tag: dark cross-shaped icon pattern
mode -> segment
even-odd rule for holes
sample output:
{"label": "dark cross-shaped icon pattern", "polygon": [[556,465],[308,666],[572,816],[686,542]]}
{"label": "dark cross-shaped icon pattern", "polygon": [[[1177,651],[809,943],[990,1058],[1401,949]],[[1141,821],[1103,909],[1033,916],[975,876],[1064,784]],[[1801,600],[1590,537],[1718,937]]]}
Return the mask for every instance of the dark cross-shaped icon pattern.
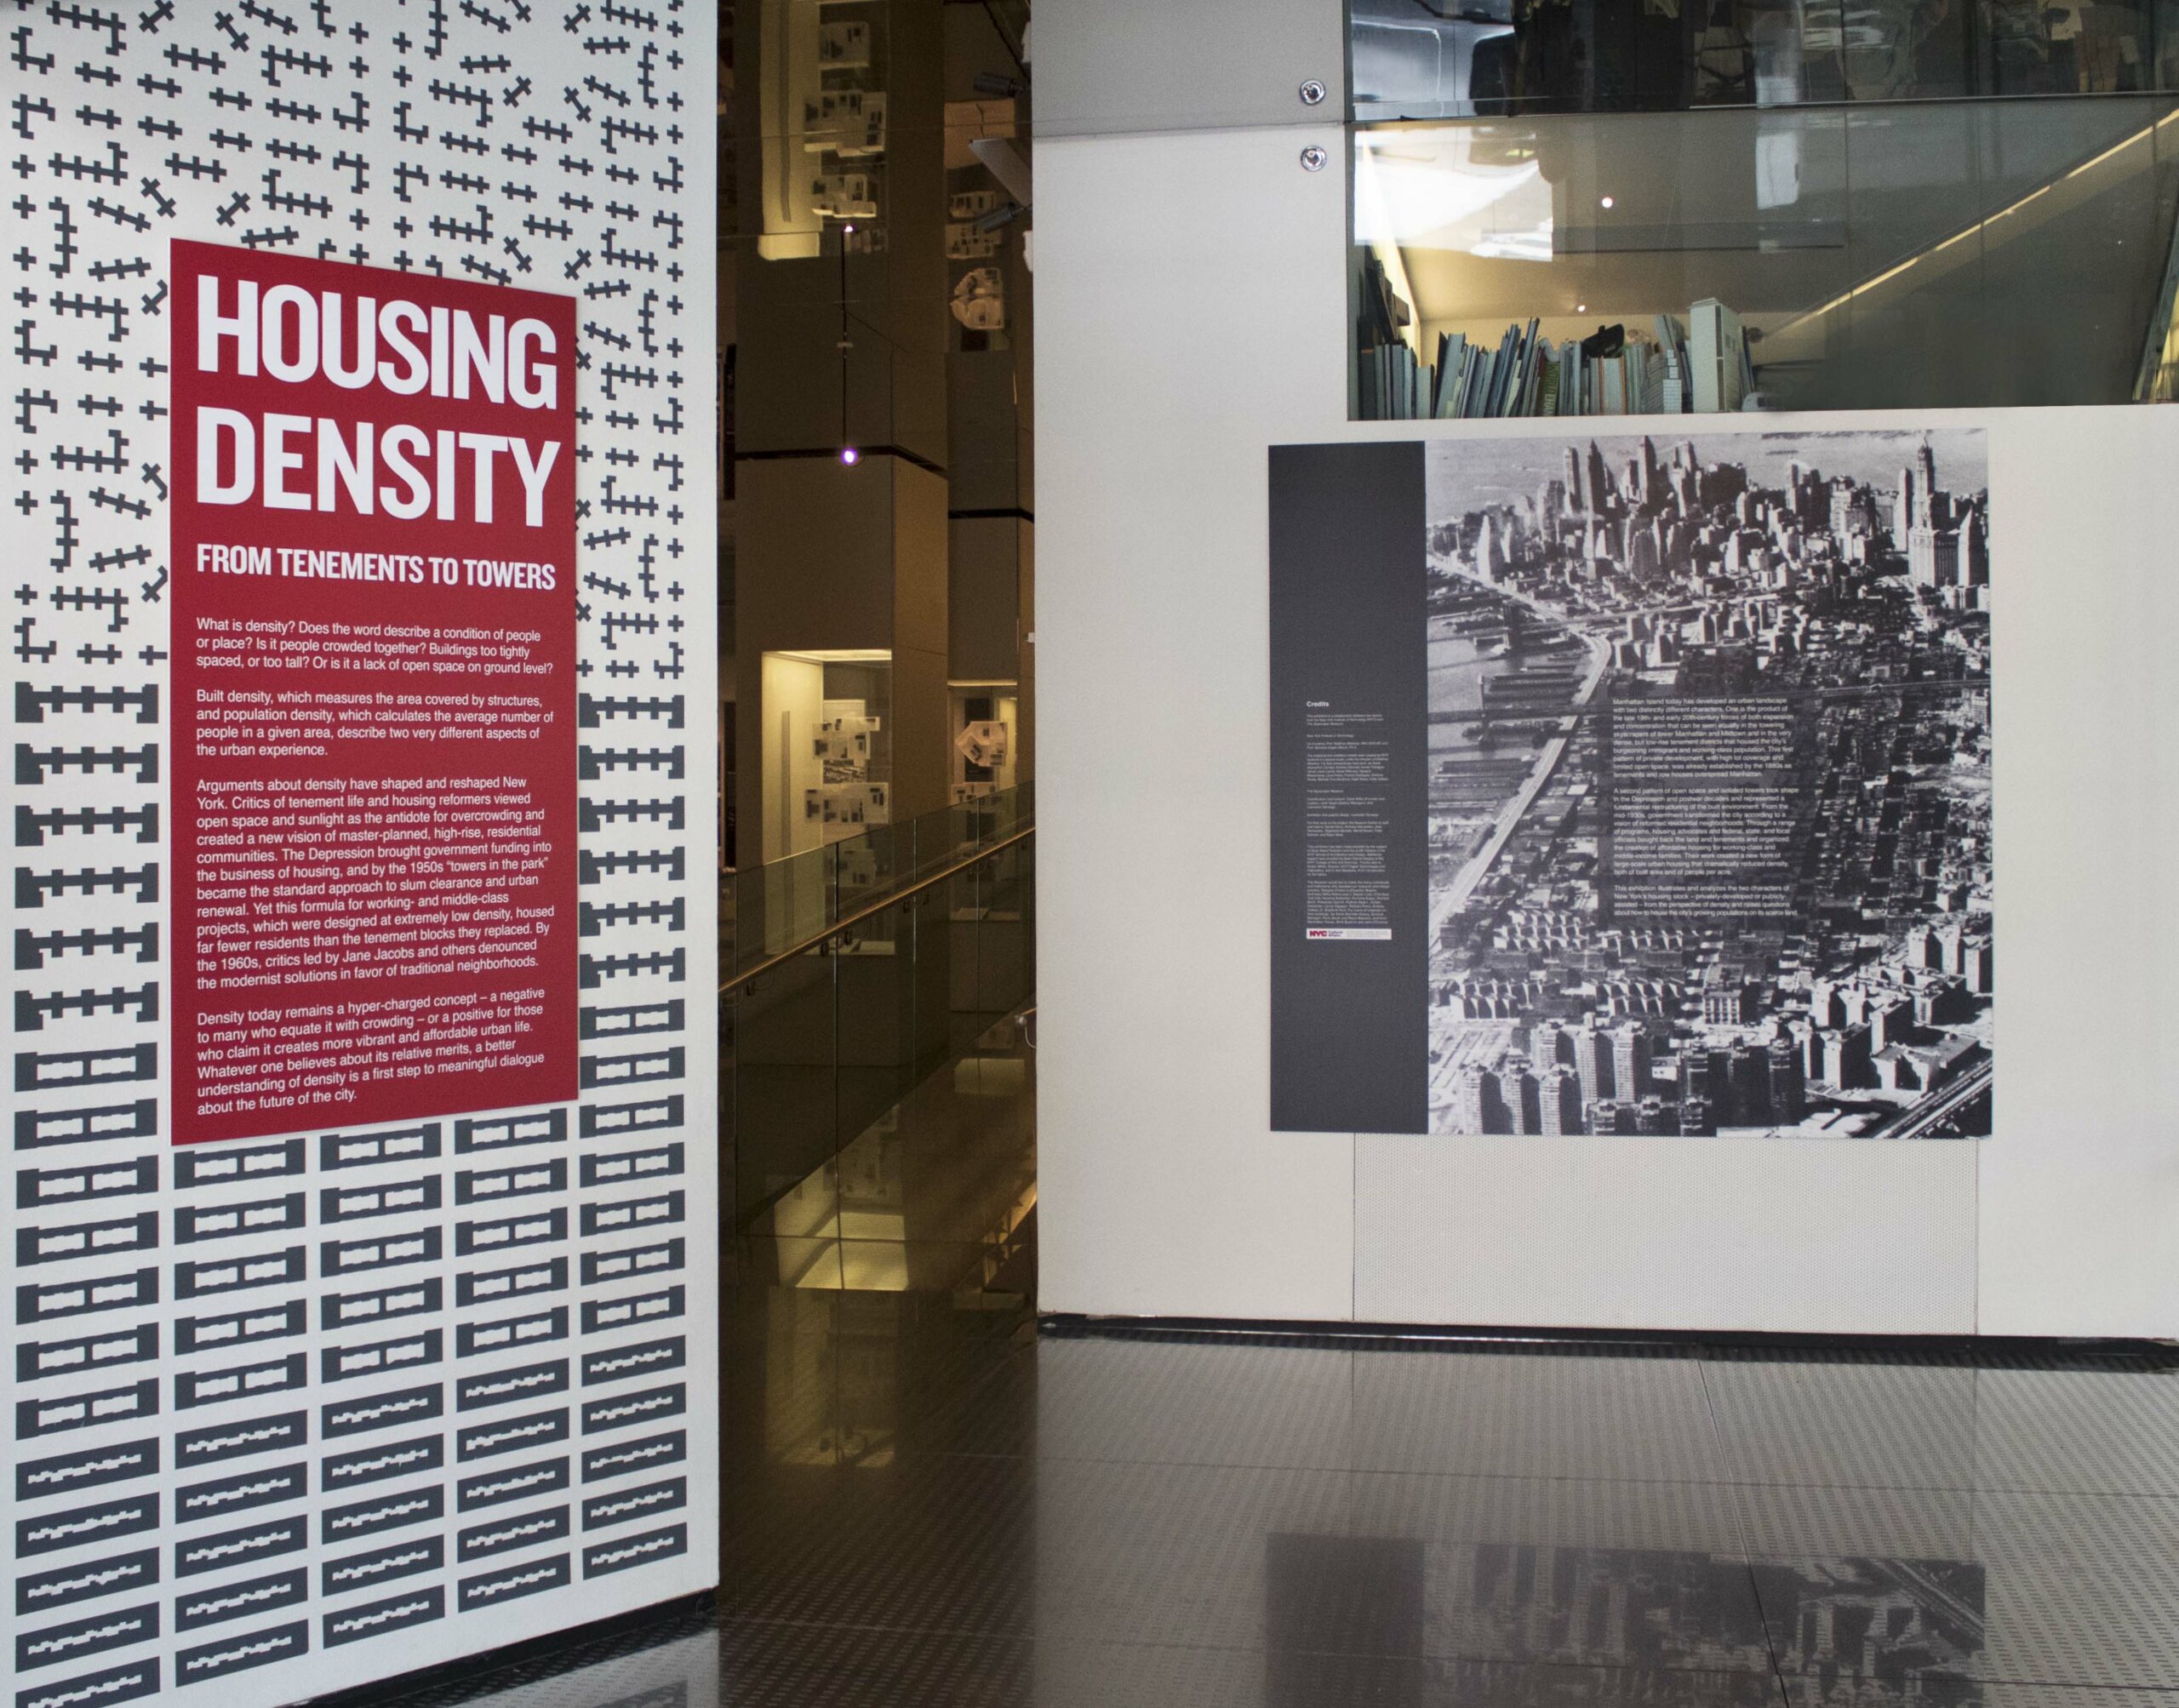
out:
{"label": "dark cross-shaped icon pattern", "polygon": [[[690,786],[709,775],[713,532],[709,221],[713,22],[699,0],[3,0],[0,29],[10,285],[0,315],[13,722],[13,1359],[8,1505],[16,1565],[6,1614],[19,1708],[107,1705],[212,1687],[226,1700],[290,1700],[700,1586],[712,1526],[689,1400],[709,1367],[712,1187],[688,1153],[708,1130],[701,891],[712,862],[689,848]],[[169,240],[181,237],[577,296],[580,1097],[568,1106],[175,1149],[166,1099],[169,620]]]}

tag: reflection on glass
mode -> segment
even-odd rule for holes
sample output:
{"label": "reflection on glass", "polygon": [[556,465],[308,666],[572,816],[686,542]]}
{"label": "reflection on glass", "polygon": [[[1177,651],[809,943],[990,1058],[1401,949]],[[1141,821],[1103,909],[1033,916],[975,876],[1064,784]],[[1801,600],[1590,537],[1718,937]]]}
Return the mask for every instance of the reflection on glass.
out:
{"label": "reflection on glass", "polygon": [[2179,198],[2179,106],[2162,97],[1542,117],[1364,129],[1354,136],[1352,266],[1356,417],[1387,419],[2113,403],[2157,397],[2170,327],[2175,207]]}
{"label": "reflection on glass", "polygon": [[[733,1136],[735,1226],[769,1237],[779,1282],[796,1288],[881,1292],[954,1288],[971,1265],[994,1275],[1018,1256],[1018,1231],[1034,1202],[1033,1079],[1027,1038],[1010,1016],[1033,1002],[1033,860],[1028,785],[885,830],[901,841],[888,854],[902,880],[913,876],[919,847],[932,849],[939,880],[873,903],[843,888],[812,942],[730,975],[723,1000],[723,1128]],[[735,875],[741,904],[774,867]],[[844,843],[780,865],[795,868],[855,845]]]}
{"label": "reflection on glass", "polygon": [[1350,0],[1350,40],[1353,117],[1365,120],[1688,110],[1691,108],[2142,93],[2179,87],[2179,20],[2153,0]]}
{"label": "reflection on glass", "polygon": [[758,160],[762,213],[756,251],[766,260],[809,259],[821,254],[827,222],[836,226],[849,248],[864,252],[882,243],[889,100],[885,84],[885,11],[879,5],[827,5],[825,0],[760,0],[758,7]]}
{"label": "reflection on glass", "polygon": [[732,1052],[722,1060],[726,1120],[734,1135],[735,1220],[742,1224],[777,1200],[788,1202],[776,1231],[791,1238],[812,1237],[834,1212],[829,1186],[819,1173],[832,1153],[839,1093],[837,1080],[837,1000],[832,957],[815,952],[793,956],[737,989],[726,1008]]}
{"label": "reflection on glass", "polygon": [[1020,1254],[1026,1221],[1036,1202],[1033,1156],[1033,1070],[1018,1028],[1002,1023],[981,1030],[965,1051],[920,1082],[771,1202],[747,1225],[771,1243],[776,1285],[804,1291],[878,1293],[981,1291]]}
{"label": "reflection on glass", "polygon": [[976,796],[901,823],[864,824],[855,834],[766,864],[723,874],[721,880],[721,964],[723,977],[730,981],[747,975],[768,960],[793,952],[853,913],[877,903],[902,885],[936,873],[1028,831],[1034,824],[1034,784],[1024,784]]}

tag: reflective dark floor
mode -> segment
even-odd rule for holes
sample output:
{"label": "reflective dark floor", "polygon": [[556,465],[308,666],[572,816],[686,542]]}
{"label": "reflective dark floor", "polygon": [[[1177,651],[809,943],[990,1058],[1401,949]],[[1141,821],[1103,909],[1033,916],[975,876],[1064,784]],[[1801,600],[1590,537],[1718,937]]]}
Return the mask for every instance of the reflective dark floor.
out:
{"label": "reflective dark floor", "polygon": [[1610,1705],[2179,1706],[2179,1351],[2085,1348],[1914,1355],[1627,1343],[1364,1341],[1313,1336],[1151,1337],[1041,1330],[1035,1317],[1033,1059],[1015,1043],[935,1074],[735,1247],[725,1298],[723,1585],[717,1602],[417,1694],[418,1703],[598,1708],[743,1704],[796,1708],[1304,1708]]}
{"label": "reflective dark floor", "polygon": [[546,1663],[540,1675],[472,1686],[459,1699],[588,1708],[620,1705],[1309,1705],[2051,1703],[2118,1708],[2179,1693],[2179,1365],[2145,1352],[1896,1358],[1657,1346],[1498,1344],[1417,1351],[1297,1339],[1227,1343],[1038,1334],[1027,1294],[1032,1215],[1001,1259],[963,1269],[950,1287],[882,1292],[780,1285],[778,1253],[742,1248],[729,1344],[725,1577],[716,1614]]}

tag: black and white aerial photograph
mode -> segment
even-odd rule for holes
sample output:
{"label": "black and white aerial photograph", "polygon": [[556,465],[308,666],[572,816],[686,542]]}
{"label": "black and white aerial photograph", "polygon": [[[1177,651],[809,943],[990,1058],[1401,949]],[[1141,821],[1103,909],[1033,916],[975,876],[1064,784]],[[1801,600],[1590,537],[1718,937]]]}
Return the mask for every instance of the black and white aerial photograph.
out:
{"label": "black and white aerial photograph", "polygon": [[1438,1134],[1713,1135],[1915,1140],[1988,1136],[1993,1109],[1991,505],[1982,432],[1951,430],[1438,441],[1427,448],[1431,1130]]}

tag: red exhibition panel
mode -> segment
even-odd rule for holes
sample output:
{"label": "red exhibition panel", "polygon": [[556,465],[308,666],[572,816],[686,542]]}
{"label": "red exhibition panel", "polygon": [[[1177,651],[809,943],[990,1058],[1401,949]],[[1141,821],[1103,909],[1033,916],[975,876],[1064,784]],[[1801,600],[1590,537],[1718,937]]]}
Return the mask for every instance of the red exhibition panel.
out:
{"label": "red exhibition panel", "polygon": [[179,241],[173,245],[172,429],[174,1103],[178,1144],[566,1100],[577,1093],[574,301],[569,297]]}

